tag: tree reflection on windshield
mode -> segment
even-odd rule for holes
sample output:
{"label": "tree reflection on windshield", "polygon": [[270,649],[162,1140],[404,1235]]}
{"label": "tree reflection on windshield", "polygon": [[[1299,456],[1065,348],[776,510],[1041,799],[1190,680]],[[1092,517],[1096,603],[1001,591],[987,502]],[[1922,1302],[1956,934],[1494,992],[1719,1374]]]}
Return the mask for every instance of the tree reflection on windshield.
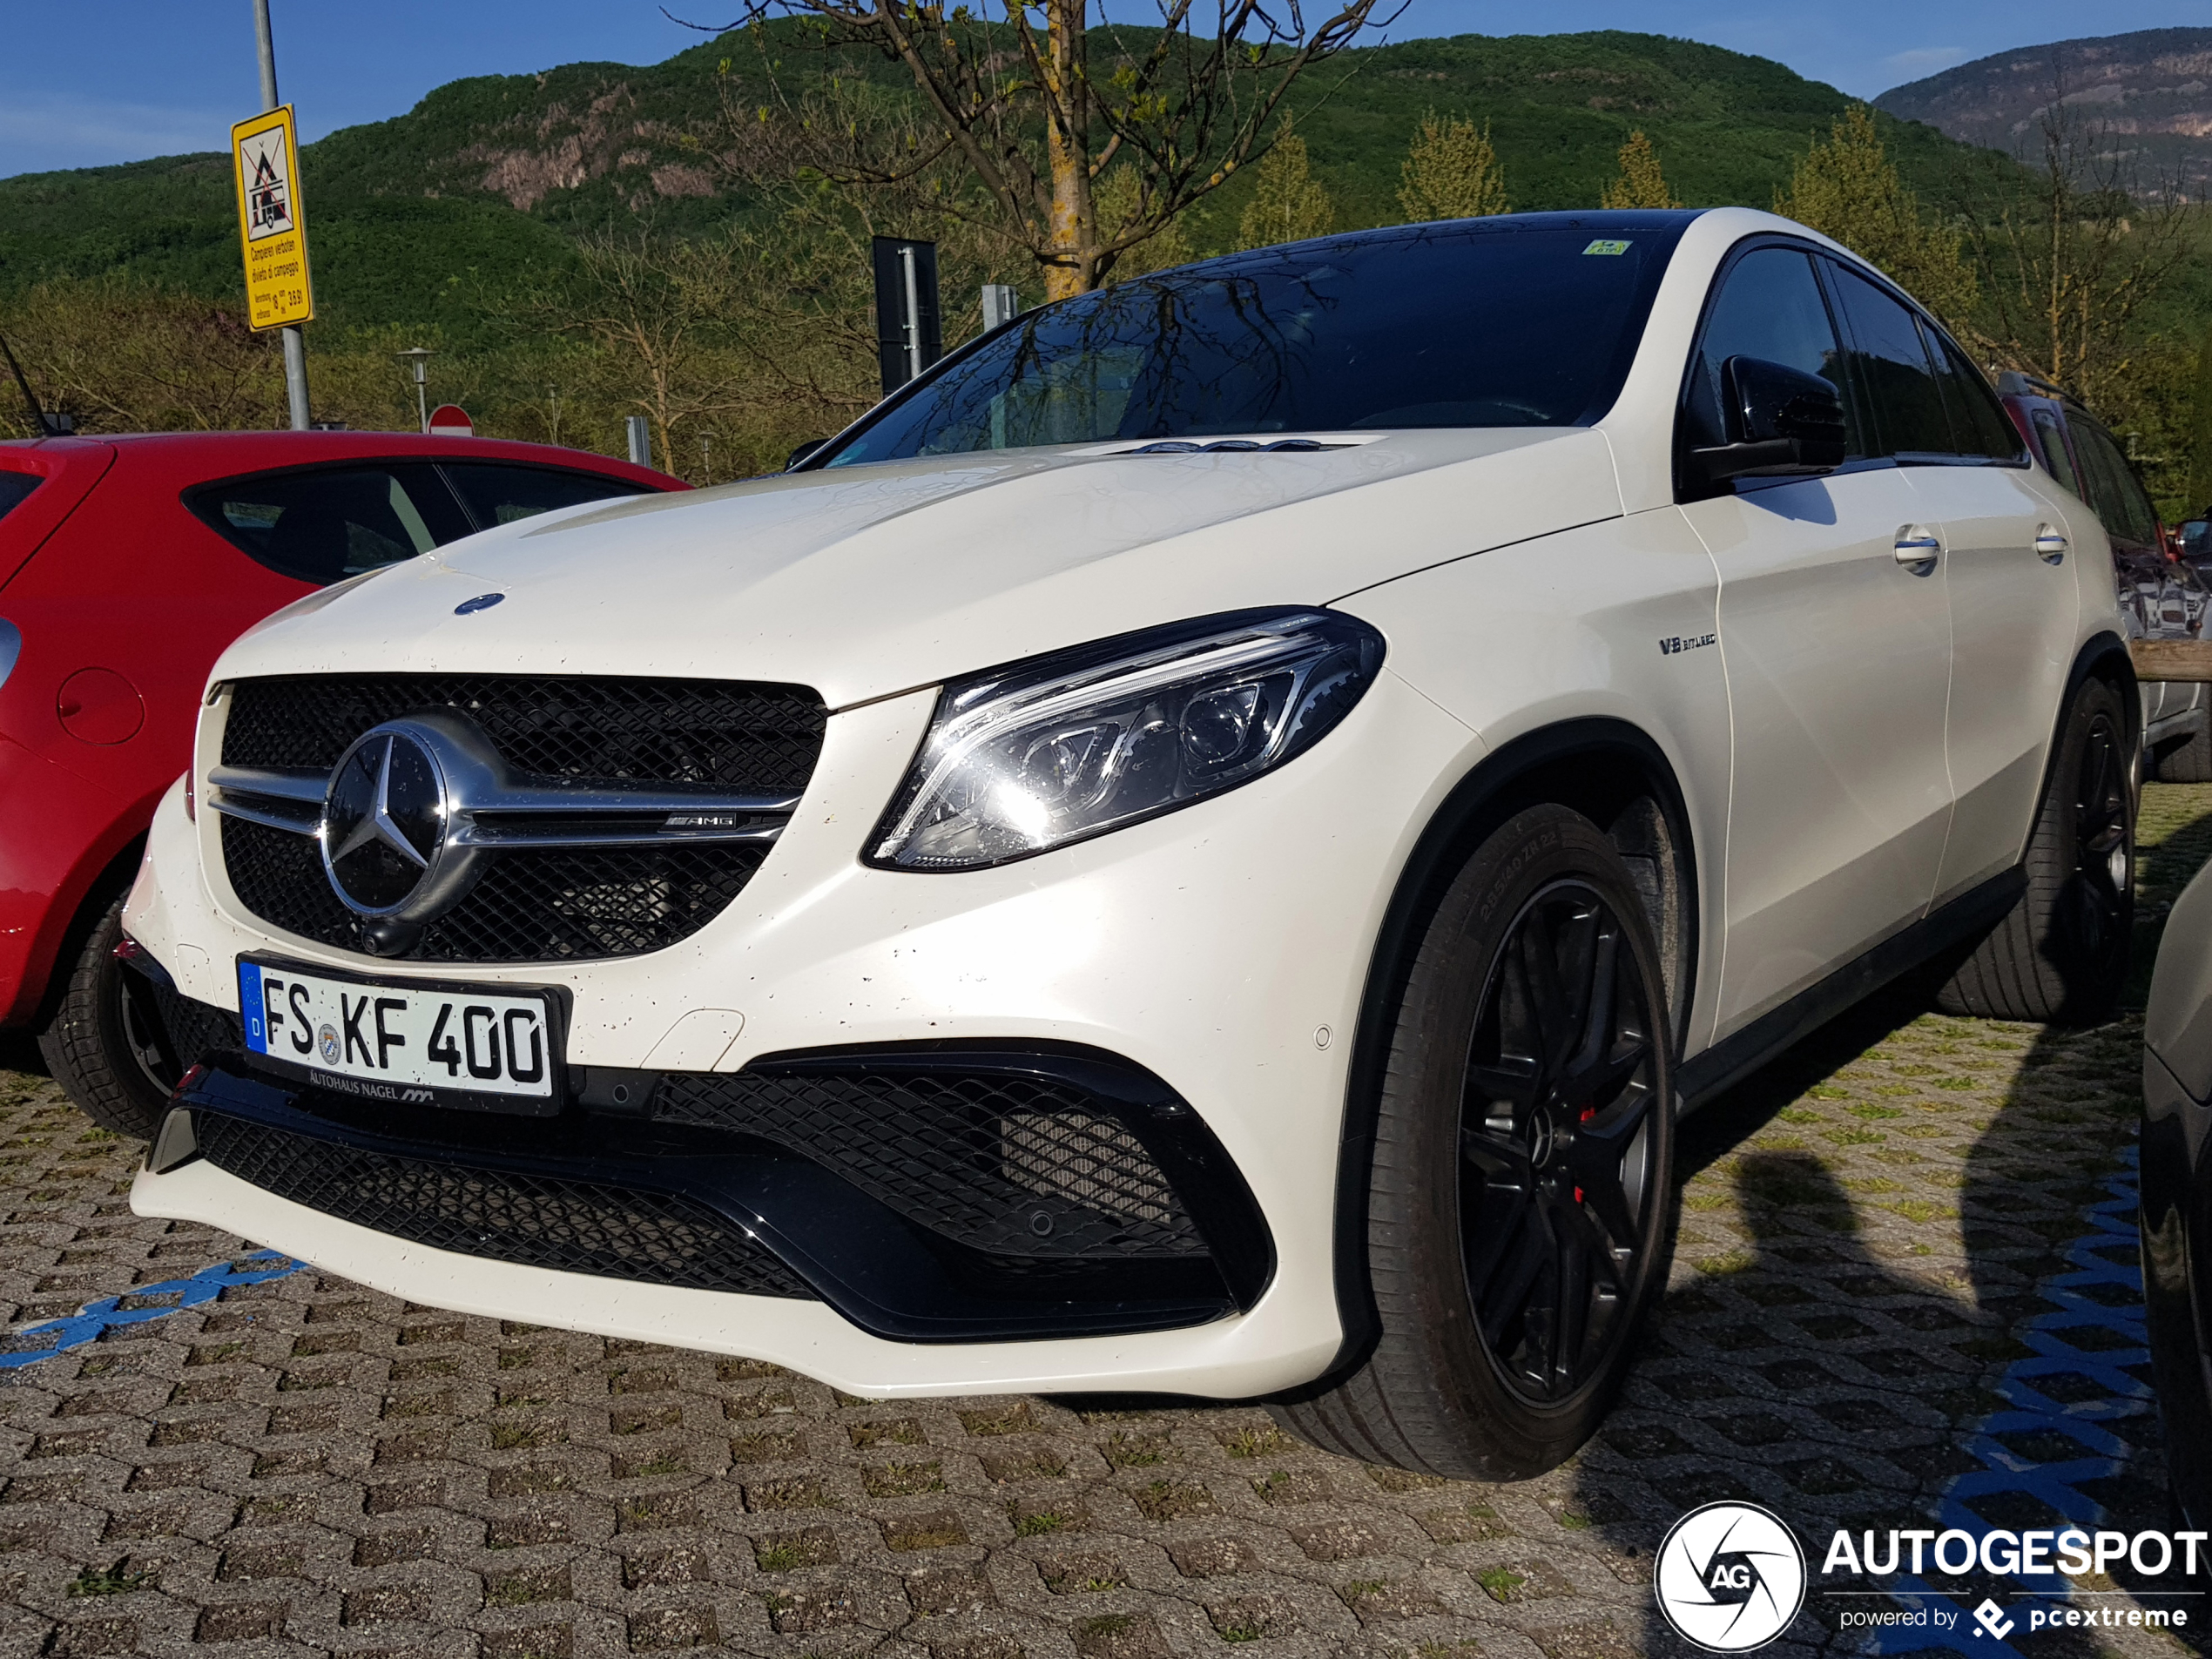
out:
{"label": "tree reflection on windshield", "polygon": [[1616,397],[1668,257],[1691,215],[1657,213],[1539,215],[1364,233],[1236,256],[1149,276],[1030,314],[881,408],[826,465],[1052,444],[1406,428],[1574,425],[1597,419]]}

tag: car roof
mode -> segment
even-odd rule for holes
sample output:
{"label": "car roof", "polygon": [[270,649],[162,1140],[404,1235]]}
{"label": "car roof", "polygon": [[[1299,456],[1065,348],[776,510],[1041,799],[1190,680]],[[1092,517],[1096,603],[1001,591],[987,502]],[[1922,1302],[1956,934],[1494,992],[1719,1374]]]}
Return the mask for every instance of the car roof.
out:
{"label": "car roof", "polygon": [[686,488],[682,481],[631,462],[576,448],[511,440],[429,435],[416,432],[341,431],[253,431],[81,435],[64,437],[0,441],[0,468],[12,457],[35,455],[50,462],[74,453],[105,452],[122,461],[212,478],[248,471],[346,460],[395,458],[490,461],[593,471],[663,491]]}

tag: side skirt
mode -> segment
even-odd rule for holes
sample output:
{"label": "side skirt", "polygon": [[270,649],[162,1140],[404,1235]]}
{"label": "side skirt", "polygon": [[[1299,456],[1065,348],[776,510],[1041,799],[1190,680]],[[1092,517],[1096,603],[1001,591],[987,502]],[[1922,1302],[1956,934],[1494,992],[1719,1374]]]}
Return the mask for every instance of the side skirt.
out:
{"label": "side skirt", "polygon": [[2016,903],[2026,887],[2025,872],[2017,867],[1992,878],[1883,941],[1834,973],[1676,1068],[1675,1079],[1679,1113],[1704,1104],[1832,1018],[1947,948],[1971,941],[1994,926]]}

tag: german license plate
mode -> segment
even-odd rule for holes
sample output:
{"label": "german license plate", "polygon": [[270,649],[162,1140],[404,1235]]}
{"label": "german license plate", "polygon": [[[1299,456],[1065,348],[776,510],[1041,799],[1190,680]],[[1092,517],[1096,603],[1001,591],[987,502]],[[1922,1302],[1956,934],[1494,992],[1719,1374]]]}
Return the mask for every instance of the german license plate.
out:
{"label": "german license plate", "polygon": [[378,981],[242,957],[238,961],[241,1016],[249,1055],[271,1068],[327,1089],[368,1100],[539,1114],[557,1111],[558,1031],[550,993],[420,981]]}

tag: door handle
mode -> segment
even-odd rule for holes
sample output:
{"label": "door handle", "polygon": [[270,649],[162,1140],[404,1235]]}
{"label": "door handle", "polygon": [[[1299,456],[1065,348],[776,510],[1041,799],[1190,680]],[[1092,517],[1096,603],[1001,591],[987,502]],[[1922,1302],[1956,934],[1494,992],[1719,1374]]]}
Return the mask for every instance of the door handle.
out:
{"label": "door handle", "polygon": [[1896,561],[1917,576],[1925,577],[1932,572],[1942,550],[1941,540],[1932,531],[1920,526],[1910,526],[1899,530],[1895,540],[1893,551]]}
{"label": "door handle", "polygon": [[2035,553],[2047,563],[2056,565],[2062,563],[2068,547],[2067,537],[2049,525],[2046,524],[2039,527],[2033,546]]}

